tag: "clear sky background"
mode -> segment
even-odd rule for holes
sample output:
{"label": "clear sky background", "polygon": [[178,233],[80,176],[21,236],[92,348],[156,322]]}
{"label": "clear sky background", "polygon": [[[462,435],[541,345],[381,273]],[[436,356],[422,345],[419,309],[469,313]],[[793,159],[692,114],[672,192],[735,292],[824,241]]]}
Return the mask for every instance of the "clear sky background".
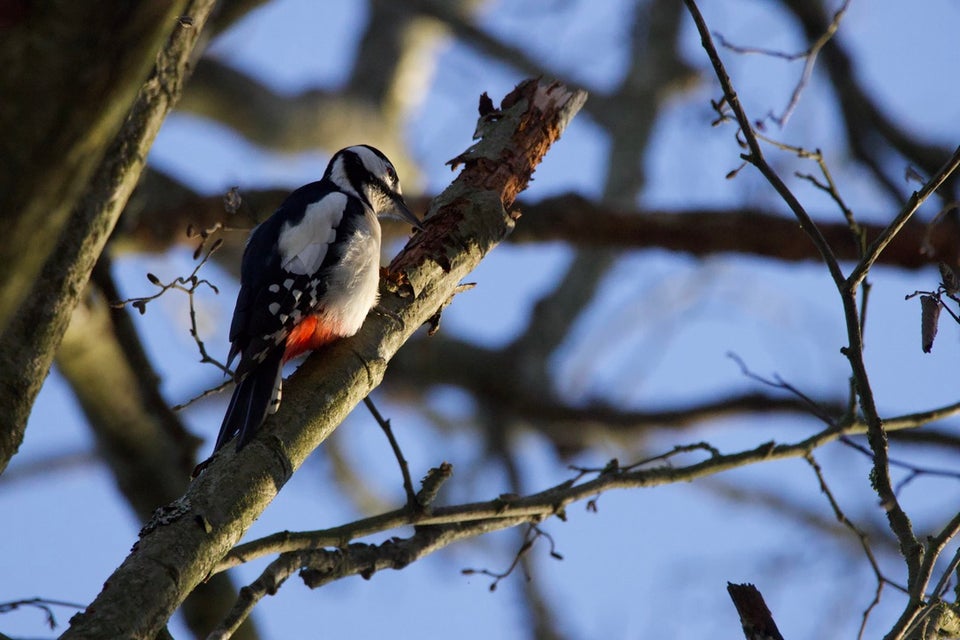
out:
{"label": "clear sky background", "polygon": [[[545,524],[564,560],[550,559],[546,544],[534,549],[538,581],[571,638],[741,638],[737,616],[725,590],[727,581],[757,583],[787,638],[852,638],[874,591],[873,576],[851,537],[814,538],[808,525],[736,492],[753,487],[774,488],[786,503],[803,505],[829,521],[830,512],[806,463],[791,460],[739,470],[693,484],[607,493],[594,514],[575,504],[567,521]],[[839,348],[846,343],[838,299],[823,266],[721,256],[700,261],[659,251],[625,253],[555,363],[557,387],[577,401],[603,399],[630,408],[668,407],[693,396],[759,388],[726,355],[733,351],[760,375],[779,375],[810,395],[844,397],[848,370]],[[36,596],[87,604],[126,555],[140,529],[106,469],[92,461],[26,478],[17,471],[49,456],[90,452],[94,442],[69,391],[54,370],[39,397],[20,452],[0,482],[0,602]],[[460,575],[463,568],[505,569],[519,543],[514,531],[449,548],[403,570],[343,580],[312,592],[294,578],[254,613],[265,638],[529,638],[519,596],[521,573],[489,592],[489,577]],[[839,32],[870,90],[887,112],[927,139],[951,147],[960,143],[960,85],[957,80],[960,7],[951,1],[854,0]],[[739,164],[732,126],[711,128],[710,99],[721,95],[688,17],[682,54],[704,74],[700,88],[673,103],[659,120],[645,168],[648,183],[638,204],[652,207],[757,205],[783,211],[773,191],[749,167],[732,181],[723,176]],[[277,0],[256,11],[211,45],[210,52],[284,94],[343,84],[366,19],[364,4],[348,0]],[[957,401],[958,327],[945,322],[932,355],[920,351],[919,304],[903,295],[936,286],[936,271],[907,272],[879,267],[874,271],[866,354],[881,411],[888,417]],[[624,74],[631,2],[617,0],[503,1],[484,4],[481,26],[597,93],[611,89]],[[407,145],[422,171],[421,180],[405,183],[405,192],[436,193],[454,176],[443,163],[469,146],[480,92],[500,100],[523,76],[452,39],[444,42],[422,107],[407,124]],[[319,177],[329,156],[320,152],[289,156],[265,152],[225,127],[184,113],[168,117],[149,162],[204,193],[282,186],[292,188]],[[571,256],[559,245],[499,246],[470,278],[479,284],[445,311],[443,330],[486,344],[505,344],[522,328],[534,301],[551,287]],[[470,429],[443,432],[413,408],[382,400],[416,476],[447,459],[457,470],[444,495],[449,502],[491,498],[509,488],[501,468],[487,459]],[[823,80],[815,76],[787,128],[774,136],[825,152],[844,196],[862,220],[888,220],[897,206],[878,195],[868,176],[847,165],[840,123]],[[136,321],[172,404],[183,401],[218,379],[212,368],[200,365],[187,330],[186,299],[167,294]],[[282,529],[319,529],[353,520],[362,514],[337,488],[322,449],[294,477],[247,535],[249,539]],[[525,197],[532,200],[573,190],[594,198],[601,193],[609,144],[598,126],[581,114],[547,157]],[[767,1],[711,0],[702,7],[711,28],[735,43],[792,51],[806,48],[798,33]],[[711,422],[708,428],[663,434],[644,444],[649,453],[704,439],[727,453],[769,440],[796,440],[819,426],[806,417]],[[336,432],[336,442],[389,506],[401,505],[403,495],[395,462],[379,429],[361,408]],[[756,117],[787,104],[801,64],[728,52],[723,56],[749,113]],[[838,444],[818,453],[837,497],[861,523],[884,525],[867,480],[868,461]],[[922,533],[956,512],[958,481],[925,479],[906,488],[903,499]],[[164,255],[128,255],[117,261],[116,275],[126,296],[147,294],[146,270],[168,279],[193,268],[188,249]],[[237,283],[212,264],[204,272],[222,288],[220,296],[202,295],[201,330],[212,352],[223,355]],[[524,487],[531,492],[569,477],[565,462],[535,435],[520,439]],[[61,632],[72,611],[57,610],[60,627],[51,633],[37,610],[0,615],[0,632],[19,638],[46,638]],[[212,444],[227,398],[221,397],[191,407],[184,415],[191,429]],[[773,155],[789,184],[812,210],[834,212],[822,195],[789,174],[795,169],[814,170],[787,155]],[[447,388],[430,397],[430,409],[453,421],[470,415],[463,393]],[[889,590],[871,620],[875,638],[899,613],[900,597]],[[574,461],[596,466],[625,452],[611,444]],[[233,574],[240,584],[251,582],[266,563],[257,561]],[[913,461],[956,470],[957,458],[944,456]],[[896,576],[901,564],[888,555],[884,565]],[[187,637],[178,621],[173,636]]]}

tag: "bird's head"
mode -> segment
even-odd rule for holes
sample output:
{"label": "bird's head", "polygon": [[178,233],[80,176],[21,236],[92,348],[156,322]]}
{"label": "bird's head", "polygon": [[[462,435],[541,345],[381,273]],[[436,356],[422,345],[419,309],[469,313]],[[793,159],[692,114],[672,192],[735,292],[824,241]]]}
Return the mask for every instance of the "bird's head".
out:
{"label": "bird's head", "polygon": [[403,201],[400,183],[395,167],[384,154],[374,147],[367,145],[356,145],[338,151],[330,161],[324,176],[335,184],[341,190],[363,199],[379,217],[389,217],[410,223],[418,229],[423,229],[420,222]]}

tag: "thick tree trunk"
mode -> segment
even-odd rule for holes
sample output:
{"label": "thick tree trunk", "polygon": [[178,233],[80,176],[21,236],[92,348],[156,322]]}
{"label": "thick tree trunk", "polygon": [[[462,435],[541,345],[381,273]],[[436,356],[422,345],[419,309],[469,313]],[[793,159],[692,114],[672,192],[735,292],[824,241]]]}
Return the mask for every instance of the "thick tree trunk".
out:
{"label": "thick tree trunk", "polygon": [[[181,91],[190,57],[214,0],[197,0],[187,3],[134,3],[155,10],[144,18],[137,13],[137,21],[162,25],[161,34],[130,32],[121,41],[138,53],[149,44],[149,59],[156,63],[147,80],[122,65],[115,69],[113,60],[129,55],[108,47],[99,65],[78,76],[93,75],[97,92],[78,88],[70,81],[57,99],[60,110],[67,113],[74,102],[82,103],[78,115],[62,116],[69,131],[56,135],[46,132],[52,117],[42,115],[54,106],[43,104],[35,121],[29,116],[12,139],[19,145],[44,148],[15,156],[13,173],[0,172],[0,180],[14,180],[15,186],[0,186],[0,192],[13,194],[6,211],[16,214],[0,239],[0,327],[0,430],[0,473],[19,447],[32,406],[72,312],[111,231],[137,181],[157,131]],[[0,87],[3,96],[19,95],[17,100],[4,100],[3,104],[22,103],[24,95],[38,89],[23,81],[13,94]],[[119,110],[120,131],[93,115]],[[122,88],[106,83],[122,70],[128,75]],[[92,28],[72,13],[73,27],[80,30]],[[109,20],[134,17],[119,9]],[[28,145],[20,138],[29,134],[35,136]],[[94,138],[83,137],[80,132],[96,131]],[[42,78],[44,71],[32,68],[28,71]],[[10,43],[0,55],[10,56]],[[112,21],[103,27],[107,38]],[[87,6],[103,3],[65,3]],[[87,19],[107,18],[99,13]]]}

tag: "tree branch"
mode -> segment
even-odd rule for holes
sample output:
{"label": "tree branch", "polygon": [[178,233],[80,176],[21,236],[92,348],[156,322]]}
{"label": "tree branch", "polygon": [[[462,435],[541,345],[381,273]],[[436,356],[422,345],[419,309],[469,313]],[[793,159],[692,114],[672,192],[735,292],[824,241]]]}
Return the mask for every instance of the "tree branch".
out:
{"label": "tree branch", "polygon": [[[79,402],[96,439],[102,459],[113,474],[119,489],[141,523],[147,522],[155,508],[176,498],[186,489],[198,442],[167,407],[157,388],[158,381],[125,309],[110,309],[108,303],[118,297],[104,260],[96,266],[94,278],[102,295],[93,294],[77,308],[57,354],[57,366]],[[207,581],[187,599],[183,608],[185,622],[197,637],[203,637],[215,626],[236,598],[236,590],[227,576]],[[254,640],[258,635],[251,622],[235,636],[240,640]]]}
{"label": "tree branch", "polygon": [[[621,207],[607,202],[593,202],[573,192],[535,202],[519,201],[523,221],[509,237],[510,243],[565,242],[574,247],[631,250],[659,248],[700,257],[729,253],[764,257],[787,262],[817,260],[820,255],[793,218],[759,208],[651,210]],[[133,196],[112,241],[119,251],[161,251],[188,240],[183,231],[190,225],[204,229],[218,223],[250,229],[282,201],[285,191],[278,189],[241,191],[244,204],[236,214],[228,218],[220,195],[205,196],[196,193],[155,171],[149,171]],[[875,263],[907,269],[917,269],[942,262],[960,267],[960,225],[954,216],[943,216],[932,223],[910,217],[879,254]],[[833,214],[821,213],[813,218],[840,261],[856,262],[861,258],[857,242],[851,236],[849,224],[832,220]],[[238,261],[245,234],[226,234],[224,258],[232,264]],[[879,237],[887,225],[872,223],[858,223],[869,242]],[[413,210],[425,210],[431,198],[424,196],[407,197]]]}
{"label": "tree branch", "polygon": [[[0,473],[4,469],[22,440],[27,418],[73,310],[83,292],[92,270],[115,223],[136,183],[150,147],[165,116],[179,95],[188,70],[188,63],[205,21],[214,4],[213,0],[194,0],[185,5],[182,19],[167,26],[171,31],[167,43],[157,55],[155,69],[142,87],[120,131],[113,140],[81,199],[71,213],[58,243],[33,284],[32,290],[0,336],[0,405],[5,408],[0,417]],[[31,243],[22,243],[17,249],[22,251]]]}
{"label": "tree branch", "polygon": [[727,590],[736,608],[740,618],[743,631],[746,640],[784,640],[759,590],[753,584],[738,584],[728,583]]}
{"label": "tree branch", "polygon": [[85,613],[75,616],[64,638],[96,638],[105,635],[150,637],[157,632],[188,594],[236,542],[304,460],[381,379],[388,361],[410,335],[446,301],[462,279],[509,231],[515,223],[507,211],[552,143],[557,140],[586,97],[583,92],[571,92],[562,87],[530,81],[522,83],[504,99],[501,109],[480,119],[481,140],[453,162],[466,165],[454,183],[434,201],[426,223],[427,230],[414,238],[392,264],[389,270],[406,274],[409,286],[400,291],[382,291],[381,305],[404,323],[371,314],[357,336],[334,344],[319,357],[312,357],[288,380],[285,409],[271,418],[254,441],[240,452],[225,449],[192,484],[184,496],[165,510],[162,518],[145,528],[138,543]]}
{"label": "tree branch", "polygon": [[54,256],[59,236],[108,150],[165,40],[182,29],[177,20],[189,4],[186,0],[130,3],[114,0],[92,3],[58,3],[44,6],[22,3],[22,10],[11,11],[11,4],[1,10],[11,22],[4,25],[0,48],[0,122],[5,133],[0,140],[4,169],[0,173],[0,191],[4,199],[5,220],[0,249],[0,333],[5,332],[21,302],[30,300],[30,290],[48,258]]}
{"label": "tree branch", "polygon": [[[796,215],[803,229],[811,238],[821,254],[840,294],[848,337],[848,346],[842,350],[850,364],[853,382],[867,428],[867,437],[873,460],[873,467],[870,476],[871,483],[879,498],[890,528],[896,537],[906,565],[911,602],[923,600],[928,575],[924,570],[925,549],[915,535],[911,521],[904,510],[892,485],[889,470],[890,464],[886,431],[877,409],[863,357],[862,312],[857,305],[857,289],[875,259],[925,198],[932,194],[960,164],[960,149],[920,191],[914,195],[891,224],[867,249],[862,260],[848,278],[844,277],[831,248],[799,202],[764,159],[756,136],[713,44],[710,34],[694,0],[684,0],[701,36],[702,44],[710,59],[723,90],[724,100],[731,108],[750,153],[742,156],[744,160],[756,166]],[[902,637],[902,630],[893,630],[887,637],[891,639]]]}
{"label": "tree branch", "polygon": [[[597,478],[584,482],[578,482],[587,472],[542,491],[524,497],[498,498],[492,500],[452,506],[435,507],[423,514],[412,514],[408,509],[399,509],[325,530],[301,532],[283,531],[234,547],[211,571],[217,573],[270,554],[343,546],[354,540],[409,525],[428,525],[460,523],[496,518],[525,517],[545,518],[557,514],[571,503],[590,498],[605,490],[659,486],[677,482],[687,482],[714,475],[733,468],[767,461],[804,457],[817,448],[841,438],[866,433],[866,425],[854,420],[838,425],[833,425],[807,438],[793,443],[777,444],[769,442],[749,450],[722,455],[714,451],[708,459],[683,466],[666,466],[641,469],[616,465],[597,471]],[[891,419],[891,424],[900,428],[911,428],[913,416]],[[679,451],[655,459],[660,460]]]}

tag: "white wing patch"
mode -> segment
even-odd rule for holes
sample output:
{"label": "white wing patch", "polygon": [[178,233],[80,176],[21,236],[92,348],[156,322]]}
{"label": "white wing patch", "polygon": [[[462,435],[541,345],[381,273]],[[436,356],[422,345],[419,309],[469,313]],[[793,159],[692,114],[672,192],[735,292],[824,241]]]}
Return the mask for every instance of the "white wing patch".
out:
{"label": "white wing patch", "polygon": [[302,220],[295,225],[288,222],[282,227],[278,239],[278,246],[282,268],[294,274],[303,275],[315,273],[320,267],[326,255],[330,243],[335,240],[337,227],[341,221],[349,199],[345,194],[335,192],[327,195],[320,200],[307,206]]}

